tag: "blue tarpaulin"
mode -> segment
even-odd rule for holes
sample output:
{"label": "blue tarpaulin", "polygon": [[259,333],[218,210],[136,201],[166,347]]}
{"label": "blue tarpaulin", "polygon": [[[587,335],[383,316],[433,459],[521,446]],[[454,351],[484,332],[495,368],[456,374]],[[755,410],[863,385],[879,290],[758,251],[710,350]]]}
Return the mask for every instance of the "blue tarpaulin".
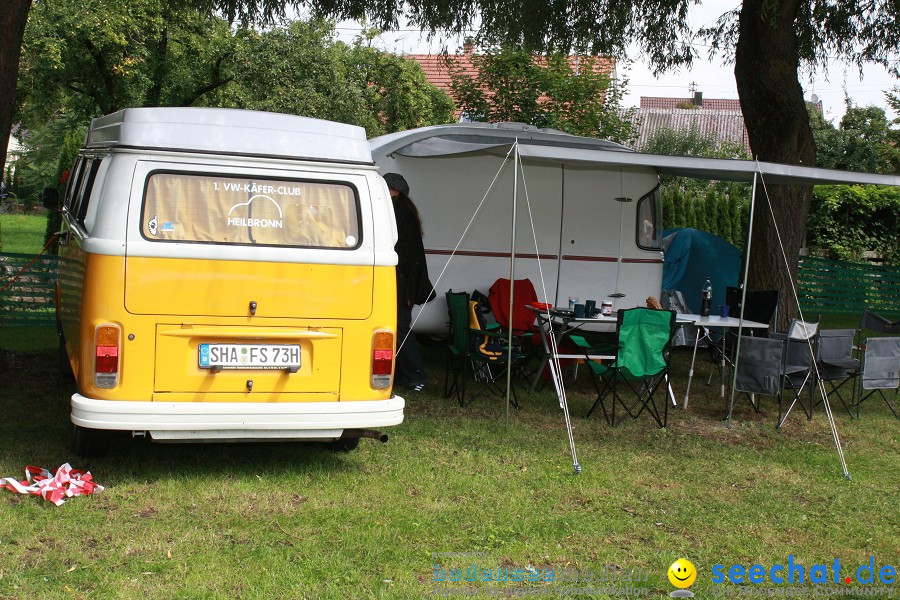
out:
{"label": "blue tarpaulin", "polygon": [[700,313],[701,291],[708,276],[711,280],[713,291],[711,313],[717,313],[719,304],[725,304],[725,287],[737,285],[741,263],[741,251],[725,240],[706,232],[690,228],[670,229],[664,231],[664,265],[662,283],[662,289],[667,290],[672,289],[681,291],[691,313]]}

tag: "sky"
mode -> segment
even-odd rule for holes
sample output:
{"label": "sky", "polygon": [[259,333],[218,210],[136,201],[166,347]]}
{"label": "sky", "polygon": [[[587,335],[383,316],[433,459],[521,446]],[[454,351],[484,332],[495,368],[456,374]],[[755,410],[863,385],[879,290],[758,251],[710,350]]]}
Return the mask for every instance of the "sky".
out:
{"label": "sky", "polygon": [[[658,78],[654,77],[646,64],[641,61],[636,49],[630,50],[628,58],[632,63],[624,70],[620,69],[619,74],[628,78],[629,84],[623,102],[623,106],[638,106],[642,96],[689,97],[691,84],[707,98],[738,98],[732,65],[721,65],[721,59],[707,60],[707,47],[696,46],[700,56],[691,69],[667,73]],[[822,101],[826,119],[838,123],[845,110],[845,89],[854,104],[861,106],[875,105],[884,108],[890,118],[900,117],[888,108],[883,92],[900,85],[900,81],[893,77],[881,66],[874,64],[865,65],[861,76],[856,65],[847,65],[837,61],[830,61],[828,69],[818,71],[812,75],[800,75],[807,100],[814,94]],[[445,46],[450,53],[457,52],[463,43],[459,38],[437,38],[429,41],[420,31],[406,28],[381,35],[374,43],[379,48],[397,53],[439,53]],[[721,14],[740,4],[732,1],[715,0],[693,7],[689,20],[695,26],[712,25]],[[360,24],[352,22],[338,23],[339,38],[350,42],[360,29]],[[900,61],[900,49],[894,59]]]}

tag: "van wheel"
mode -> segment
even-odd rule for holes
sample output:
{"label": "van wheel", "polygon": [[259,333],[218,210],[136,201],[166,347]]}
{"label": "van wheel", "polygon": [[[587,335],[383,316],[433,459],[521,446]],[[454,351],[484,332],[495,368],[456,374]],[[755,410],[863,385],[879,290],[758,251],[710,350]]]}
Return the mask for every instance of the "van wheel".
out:
{"label": "van wheel", "polygon": [[71,426],[71,435],[70,439],[72,452],[80,457],[87,458],[99,458],[105,456],[109,450],[110,440],[109,432],[101,430],[86,428],[73,424]]}
{"label": "van wheel", "polygon": [[341,438],[330,443],[329,446],[333,451],[350,452],[358,448],[360,441],[360,437],[354,437],[352,438]]}

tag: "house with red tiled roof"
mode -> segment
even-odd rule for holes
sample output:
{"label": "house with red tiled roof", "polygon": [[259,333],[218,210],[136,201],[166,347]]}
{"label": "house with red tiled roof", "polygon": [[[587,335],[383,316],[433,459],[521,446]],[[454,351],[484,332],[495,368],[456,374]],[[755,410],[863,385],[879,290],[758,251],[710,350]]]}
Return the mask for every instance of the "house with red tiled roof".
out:
{"label": "house with red tiled roof", "polygon": [[739,100],[735,99],[704,99],[699,91],[691,98],[641,97],[640,106],[634,116],[637,127],[638,135],[635,145],[636,149],[643,149],[656,132],[666,129],[687,131],[696,130],[703,138],[712,138],[719,142],[727,142],[741,145],[750,154],[749,140],[742,113]]}
{"label": "house with red tiled roof", "polygon": [[696,92],[693,98],[644,97],[640,97],[640,109],[689,109],[694,110],[698,109],[716,111],[720,110],[731,111],[741,111],[740,101],[737,99],[704,99],[701,92]]}
{"label": "house with red tiled roof", "polygon": [[[452,86],[451,63],[455,70],[472,78],[476,77],[478,72],[472,60],[474,54],[474,44],[468,42],[463,45],[463,54],[409,54],[404,57],[419,63],[427,80],[453,98]],[[610,77],[615,77],[615,59],[610,57],[593,57],[595,68],[601,73]],[[568,58],[570,63],[576,72],[580,61],[584,60],[582,56],[573,55]],[[457,109],[456,114],[457,118],[461,115],[461,110]]]}
{"label": "house with red tiled roof", "polygon": [[[717,99],[703,98],[702,92],[695,92],[693,97],[683,98],[657,97],[640,97],[640,106],[633,117],[637,124],[638,136],[635,145],[638,150],[642,149],[656,132],[662,129],[668,129],[689,131],[693,129],[706,138],[712,138],[719,142],[727,142],[739,144],[751,155],[748,136],[739,99]],[[821,101],[814,97],[820,111],[822,107]]]}

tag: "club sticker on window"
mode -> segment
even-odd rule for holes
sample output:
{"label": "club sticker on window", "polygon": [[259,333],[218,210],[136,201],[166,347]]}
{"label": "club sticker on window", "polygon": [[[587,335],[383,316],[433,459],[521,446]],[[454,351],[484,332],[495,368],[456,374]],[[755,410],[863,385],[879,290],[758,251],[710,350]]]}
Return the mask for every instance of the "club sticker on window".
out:
{"label": "club sticker on window", "polygon": [[[227,225],[230,227],[251,227],[272,228],[281,229],[284,225],[284,221],[282,209],[274,199],[265,195],[259,194],[253,196],[245,202],[237,204],[231,207],[227,214]],[[278,218],[253,218],[253,209],[258,207],[259,204],[267,204],[262,201],[268,201],[273,205],[277,211]],[[262,213],[266,212],[264,206]],[[256,206],[253,202],[257,202]]]}
{"label": "club sticker on window", "polygon": [[156,242],[196,242],[223,245],[250,245],[337,249],[351,249],[360,245],[361,227],[356,188],[348,182],[264,179],[246,177],[164,172],[156,172],[148,178],[144,203],[142,232],[147,239]]}

